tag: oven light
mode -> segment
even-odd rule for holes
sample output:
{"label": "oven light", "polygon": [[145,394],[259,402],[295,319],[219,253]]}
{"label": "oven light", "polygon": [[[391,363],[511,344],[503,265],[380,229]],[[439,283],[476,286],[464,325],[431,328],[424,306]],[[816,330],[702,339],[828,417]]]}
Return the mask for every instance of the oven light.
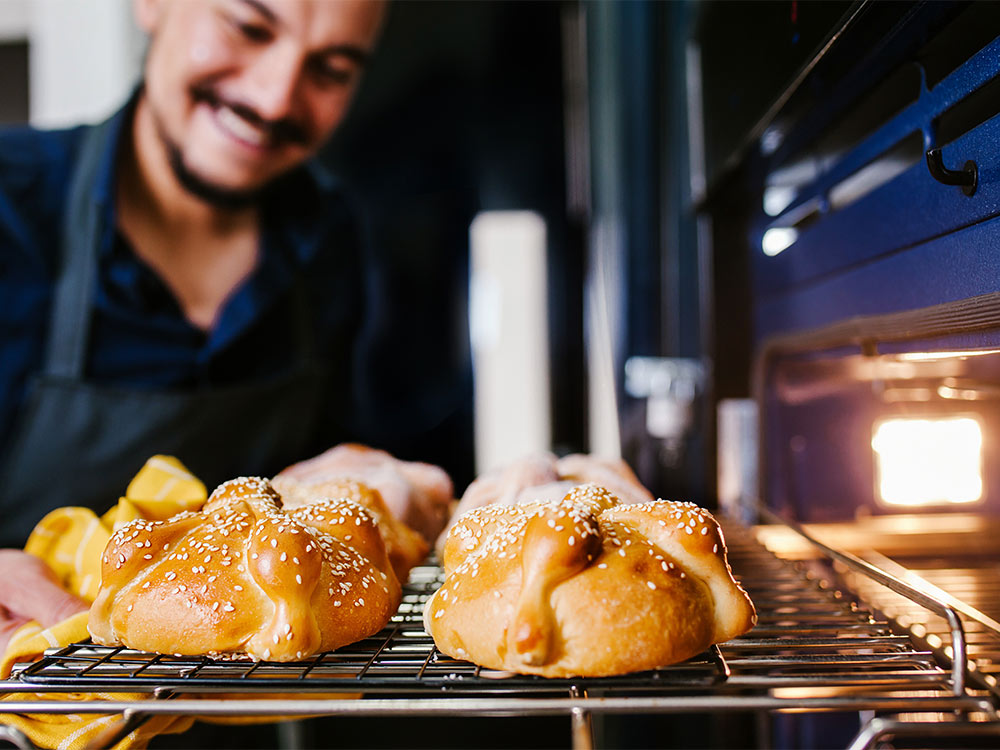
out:
{"label": "oven light", "polygon": [[952,503],[971,503],[980,500],[983,494],[982,465],[982,431],[978,421],[969,417],[927,419],[907,418],[888,419],[876,424],[873,431],[872,447],[875,452],[878,489],[884,503],[897,506],[917,506]]}
{"label": "oven light", "polygon": [[763,195],[763,208],[766,214],[773,217],[782,213],[794,200],[797,192],[794,187],[777,185],[765,187]]}
{"label": "oven light", "polygon": [[765,255],[772,257],[777,255],[782,252],[796,242],[798,238],[798,233],[796,229],[789,227],[773,227],[765,231],[762,238],[762,250]]}

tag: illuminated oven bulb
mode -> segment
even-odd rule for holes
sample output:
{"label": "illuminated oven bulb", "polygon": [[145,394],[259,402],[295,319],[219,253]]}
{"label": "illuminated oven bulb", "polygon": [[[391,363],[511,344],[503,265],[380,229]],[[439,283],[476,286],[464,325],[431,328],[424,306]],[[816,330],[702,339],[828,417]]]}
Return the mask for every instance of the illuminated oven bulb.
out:
{"label": "illuminated oven bulb", "polygon": [[895,418],[876,423],[873,430],[872,447],[875,452],[878,491],[884,503],[896,506],[915,506],[970,503],[980,500],[983,494],[982,465],[982,431],[978,421],[969,417],[947,418]]}

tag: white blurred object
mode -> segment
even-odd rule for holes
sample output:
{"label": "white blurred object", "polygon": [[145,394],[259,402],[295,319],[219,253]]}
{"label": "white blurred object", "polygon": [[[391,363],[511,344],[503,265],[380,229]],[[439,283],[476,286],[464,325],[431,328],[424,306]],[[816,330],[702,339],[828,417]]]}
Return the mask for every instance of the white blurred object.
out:
{"label": "white blurred object", "polygon": [[470,228],[471,262],[469,312],[474,374],[476,472],[481,473],[508,463],[529,452],[549,450],[551,441],[546,264],[547,236],[545,221],[536,213],[528,211],[491,211],[478,214]]}
{"label": "white blurred object", "polygon": [[696,359],[659,357],[632,356],[625,363],[625,391],[631,398],[646,399],[646,429],[650,436],[663,440],[682,441],[694,422],[694,402],[703,389],[706,375],[704,365]]}
{"label": "white blurred object", "polygon": [[595,220],[592,232],[585,305],[586,309],[585,326],[588,385],[588,432],[589,450],[592,455],[609,459],[621,457],[621,443],[615,369],[615,344],[620,338],[621,324],[619,308],[612,305],[613,299],[624,299],[621,260],[624,256],[621,224],[610,219]]}
{"label": "white blurred object", "polygon": [[755,505],[758,492],[758,411],[755,401],[751,399],[723,399],[718,403],[717,424],[718,461],[717,466],[717,488],[720,507],[727,515],[752,524],[755,520]]}
{"label": "white blurred object", "polygon": [[27,39],[29,33],[31,10],[28,0],[0,0],[0,41],[18,41]]}
{"label": "white blurred object", "polygon": [[32,0],[28,26],[31,124],[42,127],[62,127],[104,119],[122,105],[140,76],[145,37],[134,23],[131,5],[127,0]]}

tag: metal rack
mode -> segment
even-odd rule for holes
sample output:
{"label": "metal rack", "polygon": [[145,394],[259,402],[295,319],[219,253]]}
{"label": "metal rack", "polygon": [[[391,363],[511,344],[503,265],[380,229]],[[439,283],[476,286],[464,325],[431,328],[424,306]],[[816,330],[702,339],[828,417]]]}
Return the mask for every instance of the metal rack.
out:
{"label": "metal rack", "polygon": [[[861,555],[865,560],[924,591],[930,591],[943,601],[949,603],[963,617],[970,682],[1000,698],[1000,622],[995,618],[1000,617],[1000,564],[994,559],[954,556],[946,560],[915,555],[892,559],[871,550]],[[953,650],[948,638],[949,631],[947,622],[939,616],[918,606],[907,598],[872,585],[871,580],[844,569],[841,574],[846,584],[863,599],[882,613],[901,630],[911,633],[918,642],[947,659],[952,660]]]}
{"label": "metal rack", "polygon": [[[995,695],[968,685],[962,659],[956,667],[904,634],[893,633],[892,625],[814,576],[801,564],[781,560],[763,548],[746,526],[724,523],[731,565],[758,608],[759,622],[753,631],[681,664],[622,677],[554,680],[485,670],[439,653],[421,626],[423,604],[440,582],[441,570],[431,565],[414,569],[398,613],[383,632],[348,647],[295,664],[164,656],[80,643],[48,652],[41,661],[20,668],[9,681],[0,683],[0,693],[28,690],[46,695],[38,701],[3,701],[0,710],[9,713],[118,713],[129,726],[155,714],[214,716],[239,714],[265,716],[314,715],[564,715],[572,718],[574,746],[588,747],[590,714],[762,711],[877,712],[861,730],[854,747],[870,747],[882,737],[903,733],[921,716],[932,718],[945,713],[958,718],[956,736],[967,731],[1000,735]],[[876,568],[874,573],[861,563],[855,571],[947,616],[950,608]],[[73,691],[148,693],[148,701],[77,701],[61,699],[60,693]],[[957,615],[949,640],[961,654],[966,644]],[[268,693],[250,702],[233,700],[233,694]],[[906,722],[891,717],[903,712],[910,717]],[[329,700],[329,693],[343,694],[340,700]]]}

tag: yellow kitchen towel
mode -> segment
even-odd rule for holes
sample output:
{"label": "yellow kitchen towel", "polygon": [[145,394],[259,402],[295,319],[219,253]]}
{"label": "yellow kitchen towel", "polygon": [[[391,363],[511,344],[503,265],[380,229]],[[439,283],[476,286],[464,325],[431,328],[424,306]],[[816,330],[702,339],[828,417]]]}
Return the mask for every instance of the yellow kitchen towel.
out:
{"label": "yellow kitchen towel", "polygon": [[[114,507],[100,517],[88,509],[71,507],[57,509],[44,517],[34,529],[25,546],[25,551],[40,558],[52,568],[63,587],[91,604],[99,591],[101,557],[113,531],[134,519],[165,520],[182,511],[199,509],[207,499],[206,487],[175,458],[160,455],[150,458],[129,485],[125,494]],[[119,715],[84,714],[47,714],[17,715],[0,713],[0,724],[16,727],[41,747],[63,750],[83,750],[108,732],[122,719]],[[0,661],[0,680],[8,676],[14,663],[36,660],[48,649],[83,641],[89,638],[87,627],[89,613],[81,612],[45,630],[36,622],[29,622],[16,631]],[[155,716],[114,745],[117,750],[141,750],[157,734],[185,732],[194,722],[194,717]],[[68,693],[59,696],[66,700],[115,700],[140,702],[149,699],[148,694]],[[208,722],[224,724],[264,723],[299,717],[234,717],[207,717]],[[19,701],[52,698],[44,693],[8,693],[0,697],[0,709],[4,700]],[[334,699],[359,698],[360,694],[321,694],[308,697]],[[254,696],[240,695],[242,701],[278,697],[262,694]]]}
{"label": "yellow kitchen towel", "polygon": [[[82,750],[96,746],[105,746],[106,741],[96,742],[101,738],[112,732],[123,719],[119,714],[82,714],[32,714],[26,715],[0,714],[0,724],[5,724],[21,731],[38,747],[62,750]],[[157,735],[184,732],[194,723],[193,717],[153,716],[114,745],[115,750],[138,750],[147,746],[149,741]],[[145,695],[101,693],[67,693],[60,695],[60,699],[84,702],[92,700],[108,700],[141,701],[149,698]],[[13,693],[5,696],[0,702],[1,707],[4,700],[22,701],[51,699],[51,694],[35,693]]]}
{"label": "yellow kitchen towel", "polygon": [[[90,603],[96,598],[100,585],[101,557],[113,531],[134,519],[163,520],[183,511],[200,508],[208,498],[205,485],[187,470],[176,458],[158,455],[150,458],[128,486],[126,493],[115,506],[101,517],[87,508],[69,507],[56,509],[43,518],[34,529],[25,546],[25,551],[41,559],[50,566],[65,589]],[[6,678],[13,663],[38,658],[46,649],[88,639],[86,613],[81,613],[44,630],[35,622],[27,623],[14,634],[0,663],[0,678]]]}
{"label": "yellow kitchen towel", "polygon": [[[208,497],[205,486],[174,457],[154,456],[147,461],[115,506],[101,517],[86,508],[60,508],[46,515],[34,529],[25,546],[25,551],[40,558],[52,568],[63,587],[88,602],[93,601],[99,590],[101,555],[115,529],[134,519],[163,520],[183,511],[200,508]],[[94,715],[0,715],[0,723],[16,727],[41,747],[83,748],[121,717]],[[0,662],[0,678],[7,678],[13,663],[35,660],[47,649],[86,640],[88,613],[81,612],[45,630],[36,621],[25,624],[13,635]],[[160,733],[185,731],[194,720],[187,717],[156,717],[118,743],[119,748],[143,747],[150,738]],[[100,694],[67,694],[66,699],[92,700],[107,696]],[[141,701],[149,698],[144,694],[116,695],[118,699]],[[8,700],[30,699],[32,694],[5,695]]]}

